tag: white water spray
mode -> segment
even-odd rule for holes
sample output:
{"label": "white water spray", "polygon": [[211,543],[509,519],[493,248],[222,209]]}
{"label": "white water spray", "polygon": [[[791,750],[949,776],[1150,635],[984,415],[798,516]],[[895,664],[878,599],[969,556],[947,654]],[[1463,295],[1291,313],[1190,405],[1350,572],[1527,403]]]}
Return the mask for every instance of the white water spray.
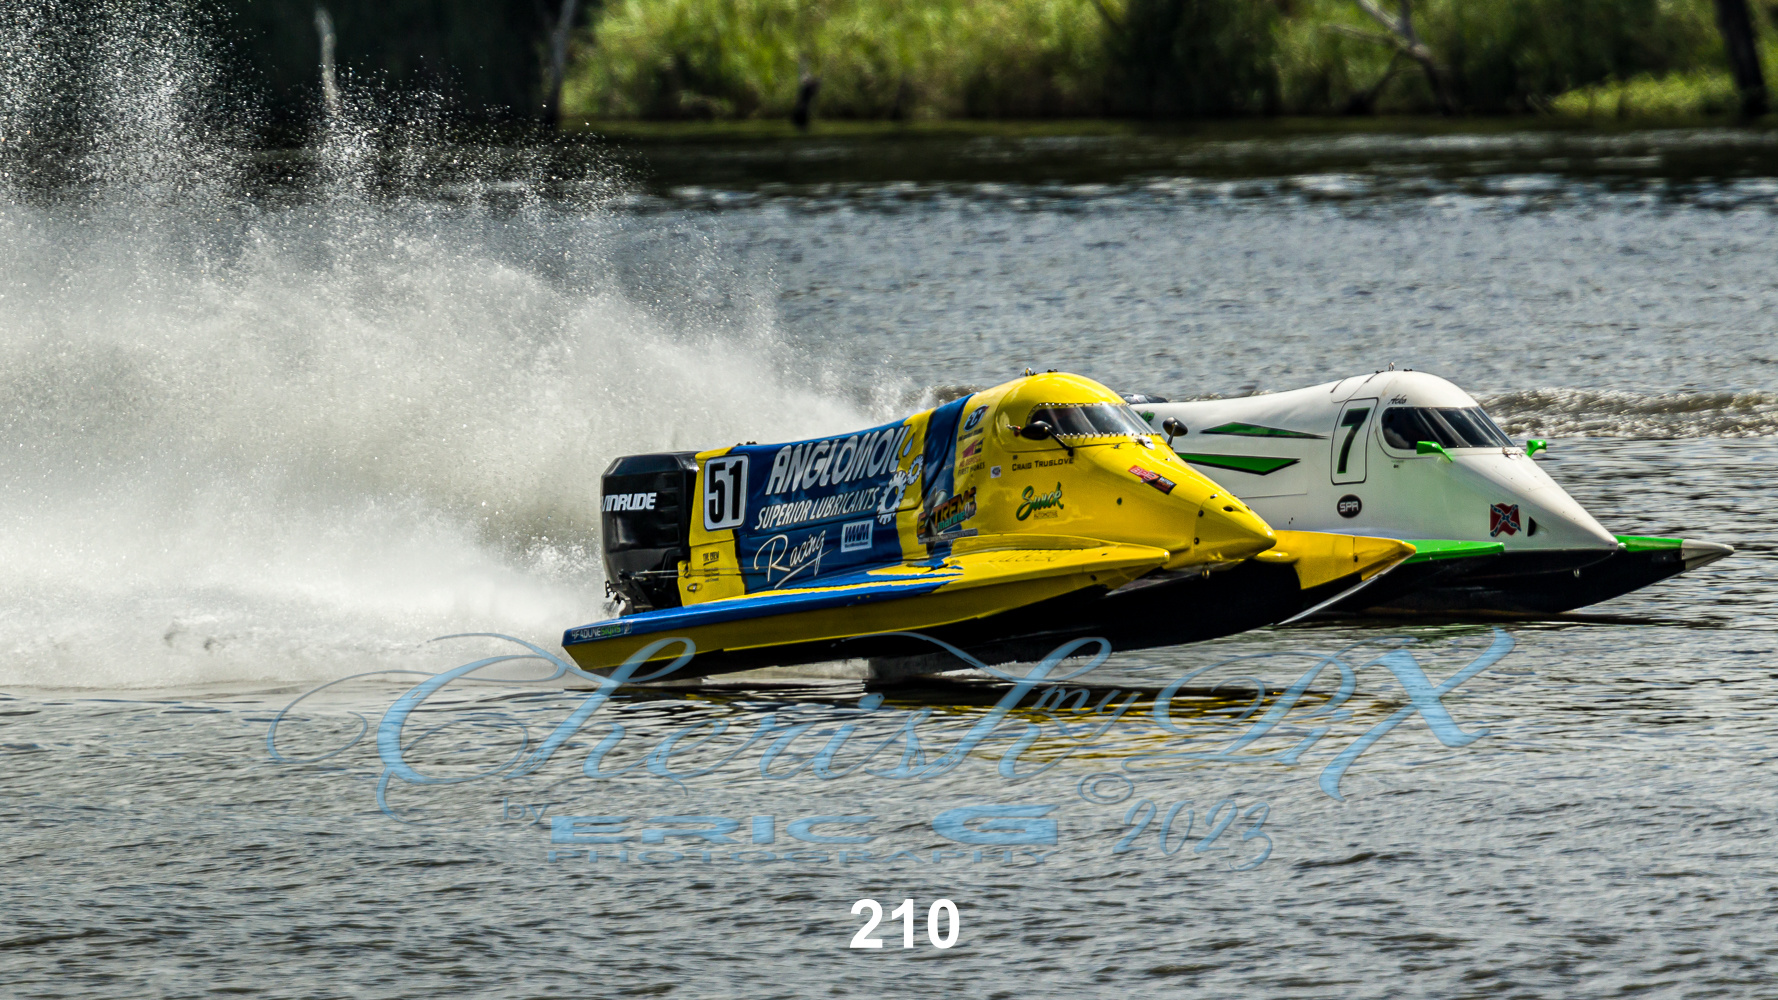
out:
{"label": "white water spray", "polygon": [[[605,613],[597,551],[598,474],[617,454],[797,437],[868,424],[880,414],[842,403],[775,341],[771,308],[695,232],[655,242],[674,248],[639,264],[614,257],[612,234],[650,221],[542,198],[545,177],[473,178],[440,197],[426,172],[454,155],[434,144],[390,150],[393,128],[332,121],[311,153],[309,186],[271,199],[240,194],[248,153],[198,114],[211,81],[179,31],[163,27],[96,49],[118,64],[87,68],[85,84],[105,94],[104,112],[82,141],[80,183],[45,194],[15,157],[0,175],[0,574],[0,685],[105,688],[325,678],[409,662],[430,636],[493,629],[545,640]],[[0,135],[26,131],[54,76],[26,66],[9,76]],[[645,302],[626,290],[639,266],[676,294]],[[595,198],[613,185],[592,174],[575,180]],[[418,194],[371,194],[394,176]]]}

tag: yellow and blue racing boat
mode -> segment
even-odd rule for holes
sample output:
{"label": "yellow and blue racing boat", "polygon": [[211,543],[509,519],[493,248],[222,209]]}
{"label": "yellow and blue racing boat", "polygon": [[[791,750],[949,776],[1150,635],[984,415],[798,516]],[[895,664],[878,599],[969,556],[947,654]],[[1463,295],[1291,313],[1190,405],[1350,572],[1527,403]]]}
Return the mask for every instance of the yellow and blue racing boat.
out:
{"label": "yellow and blue racing boat", "polygon": [[[678,676],[848,658],[926,655],[938,648],[909,632],[948,643],[987,663],[1039,657],[1071,638],[1103,637],[1119,650],[1198,641],[1282,621],[1346,594],[1414,555],[1413,546],[1391,539],[1317,532],[1276,531],[1228,490],[1188,467],[1115,393],[1085,377],[1050,372],[1027,376],[882,426],[809,441],[622,457],[603,476],[602,532],[608,586],[624,605],[620,617],[567,630],[563,646],[584,669],[611,669],[662,638],[687,638],[697,656]],[[652,658],[671,659],[685,652],[684,644],[667,644]]]}

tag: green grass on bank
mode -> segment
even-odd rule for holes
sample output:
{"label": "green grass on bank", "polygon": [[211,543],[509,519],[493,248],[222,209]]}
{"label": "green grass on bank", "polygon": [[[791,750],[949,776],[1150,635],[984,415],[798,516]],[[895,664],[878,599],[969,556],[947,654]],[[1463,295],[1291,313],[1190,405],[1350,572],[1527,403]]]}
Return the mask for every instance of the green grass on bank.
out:
{"label": "green grass on bank", "polygon": [[[1569,91],[1558,96],[1551,102],[1550,110],[1558,115],[1580,118],[1688,119],[1734,114],[1740,104],[1729,71],[1719,68],[1700,68],[1658,75],[1644,74],[1622,81],[1610,81]],[[1768,37],[1762,46],[1762,62],[1767,71],[1769,87],[1777,82],[1770,75],[1778,71],[1778,40]]]}
{"label": "green grass on bank", "polygon": [[[790,114],[803,72],[819,77],[818,118],[912,121],[972,118],[1208,117],[1254,115],[1423,114],[1438,111],[1441,96],[1424,69],[1381,38],[1380,28],[1351,0],[609,0],[577,42],[563,104],[565,116],[604,119],[677,120],[783,119]],[[1711,0],[1416,0],[1415,29],[1439,62],[1445,100],[1466,113],[1555,110],[1563,114],[1642,114],[1643,107],[1710,113],[1721,104],[1717,77],[1727,78]],[[1767,35],[1778,0],[1754,0],[1756,18]]]}

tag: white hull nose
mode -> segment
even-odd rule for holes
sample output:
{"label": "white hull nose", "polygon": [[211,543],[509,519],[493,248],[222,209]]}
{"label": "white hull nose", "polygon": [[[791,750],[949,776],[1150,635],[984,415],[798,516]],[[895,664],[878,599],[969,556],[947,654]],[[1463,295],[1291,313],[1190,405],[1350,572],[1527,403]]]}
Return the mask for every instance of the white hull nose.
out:
{"label": "white hull nose", "polygon": [[1450,462],[1438,456],[1427,472],[1435,476],[1441,473],[1453,479],[1448,493],[1476,514],[1475,523],[1480,526],[1480,513],[1487,512],[1487,534],[1475,537],[1504,543],[1509,551],[1580,549],[1617,550],[1619,541],[1528,457],[1516,452],[1504,454],[1497,450],[1486,452],[1457,451]]}
{"label": "white hull nose", "polygon": [[1683,540],[1681,547],[1681,558],[1685,571],[1693,570],[1733,554],[1734,548],[1725,544],[1691,540]]}

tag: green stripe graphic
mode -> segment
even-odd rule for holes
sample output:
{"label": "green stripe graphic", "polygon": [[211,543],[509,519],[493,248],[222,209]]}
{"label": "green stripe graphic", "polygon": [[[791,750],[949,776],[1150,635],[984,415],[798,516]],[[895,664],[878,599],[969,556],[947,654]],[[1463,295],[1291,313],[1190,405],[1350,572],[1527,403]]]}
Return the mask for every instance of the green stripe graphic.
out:
{"label": "green stripe graphic", "polygon": [[1228,455],[1211,455],[1176,453],[1184,460],[1190,463],[1215,468],[1243,472],[1263,476],[1295,464],[1300,460],[1292,458]]}
{"label": "green stripe graphic", "polygon": [[1231,422],[1201,431],[1205,434],[1219,434],[1266,437],[1306,439],[1324,439],[1326,435],[1294,431],[1240,422]]}

